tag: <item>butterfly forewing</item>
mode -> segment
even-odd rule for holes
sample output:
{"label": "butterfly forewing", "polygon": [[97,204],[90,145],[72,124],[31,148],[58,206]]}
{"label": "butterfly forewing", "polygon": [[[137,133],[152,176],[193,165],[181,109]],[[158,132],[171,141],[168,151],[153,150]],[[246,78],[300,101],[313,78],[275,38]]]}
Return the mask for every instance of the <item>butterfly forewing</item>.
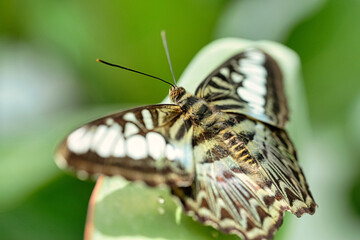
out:
{"label": "butterfly forewing", "polygon": [[[68,136],[59,148],[57,155],[57,161],[58,165],[75,169],[78,173],[91,175],[96,174],[115,175],[119,175],[131,180],[141,180],[151,185],[157,185],[163,183],[181,185],[189,185],[193,179],[194,175],[194,164],[192,158],[190,139],[192,131],[191,127],[185,129],[182,112],[178,106],[174,105],[153,105],[155,106],[141,107],[107,116],[89,123],[76,130]],[[180,130],[182,132],[181,139],[177,138]]]}
{"label": "butterfly forewing", "polygon": [[231,58],[220,66],[203,81],[196,90],[195,95],[204,99],[211,104],[216,106],[224,112],[244,114],[275,126],[283,128],[288,118],[288,110],[283,87],[282,75],[279,67],[275,60],[263,51],[258,49],[249,49]]}

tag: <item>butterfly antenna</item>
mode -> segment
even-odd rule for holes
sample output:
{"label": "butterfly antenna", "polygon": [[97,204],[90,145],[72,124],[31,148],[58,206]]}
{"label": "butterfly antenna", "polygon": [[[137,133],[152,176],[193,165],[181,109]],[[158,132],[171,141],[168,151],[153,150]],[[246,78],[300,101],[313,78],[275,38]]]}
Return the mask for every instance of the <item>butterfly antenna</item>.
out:
{"label": "butterfly antenna", "polygon": [[166,33],[164,30],[162,31],[161,32],[161,33],[163,44],[167,57],[168,62],[170,67],[171,72],[175,86],[177,85],[176,82],[173,70],[170,56],[167,42]]}
{"label": "butterfly antenna", "polygon": [[153,78],[157,79],[170,85],[174,87],[176,87],[171,83],[167,82],[167,81],[155,76],[148,74],[135,70],[129,68],[114,64],[110,63],[100,59],[97,59],[97,61],[105,64],[111,66],[116,67],[129,71],[137,73],[143,75]]}

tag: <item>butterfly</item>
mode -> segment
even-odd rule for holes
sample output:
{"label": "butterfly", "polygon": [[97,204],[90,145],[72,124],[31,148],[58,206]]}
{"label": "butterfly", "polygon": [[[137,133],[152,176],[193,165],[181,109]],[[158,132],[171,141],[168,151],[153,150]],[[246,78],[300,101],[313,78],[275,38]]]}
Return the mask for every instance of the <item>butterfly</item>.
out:
{"label": "butterfly", "polygon": [[222,63],[198,85],[194,93],[187,92],[183,87],[172,85],[169,91],[169,97],[173,104],[162,104],[139,107],[103,117],[84,125],[73,132],[61,143],[57,151],[56,158],[58,165],[73,169],[82,175],[96,175],[121,176],[130,181],[141,181],[150,186],[168,185],[173,195],[179,199],[185,212],[199,222],[209,225],[225,233],[237,234],[241,238],[249,240],[262,239],[272,239],[276,231],[282,223],[284,211],[289,211],[299,217],[305,213],[314,214],[316,206],[303,173],[298,163],[295,149],[284,128],[289,118],[289,113],[283,85],[283,76],[278,64],[265,50],[258,48],[249,48],[239,52]]}

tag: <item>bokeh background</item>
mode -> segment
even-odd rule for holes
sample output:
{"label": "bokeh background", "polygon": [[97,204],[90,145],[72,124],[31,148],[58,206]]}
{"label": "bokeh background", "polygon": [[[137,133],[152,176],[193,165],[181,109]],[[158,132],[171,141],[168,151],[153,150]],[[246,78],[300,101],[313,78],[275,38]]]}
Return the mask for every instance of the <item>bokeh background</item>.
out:
{"label": "bokeh background", "polygon": [[82,239],[88,202],[94,183],[80,181],[58,170],[53,161],[53,155],[57,144],[73,128],[94,118],[127,106],[159,103],[168,93],[168,86],[160,82],[98,64],[95,59],[100,58],[137,69],[164,78],[171,79],[160,37],[160,31],[166,28],[175,75],[179,76],[196,53],[209,42],[222,37],[239,37],[254,40],[268,39],[280,42],[296,51],[301,59],[312,135],[305,150],[312,159],[300,160],[319,206],[314,216],[305,216],[285,226],[292,239],[357,239],[360,235],[360,22],[360,0],[306,0],[300,1],[278,0],[255,1],[241,0],[127,1],[114,0],[96,1],[0,0],[0,239]]}

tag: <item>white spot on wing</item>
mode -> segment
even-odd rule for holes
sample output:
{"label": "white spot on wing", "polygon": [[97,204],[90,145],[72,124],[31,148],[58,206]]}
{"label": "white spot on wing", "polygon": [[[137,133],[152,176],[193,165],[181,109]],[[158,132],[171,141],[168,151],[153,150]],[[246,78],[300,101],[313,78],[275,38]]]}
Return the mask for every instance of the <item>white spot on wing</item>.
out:
{"label": "white spot on wing", "polygon": [[134,135],[136,136],[131,136],[130,138],[126,140],[126,147],[127,153],[129,157],[134,159],[135,160],[141,159],[146,157],[147,156],[147,152],[146,141],[144,137],[139,135]]}
{"label": "white spot on wing", "polygon": [[78,141],[76,140],[80,140],[83,137],[87,130],[85,127],[82,127],[78,129],[74,131],[74,132],[70,134],[67,141],[71,143],[76,142]]}
{"label": "white spot on wing", "polygon": [[190,144],[186,144],[182,151],[178,154],[181,158],[183,160],[182,163],[185,168],[190,172],[192,172],[194,169],[194,164],[192,156],[192,152],[191,148],[192,148]]}
{"label": "white spot on wing", "polygon": [[86,171],[82,170],[80,170],[76,172],[77,177],[81,180],[84,180],[88,178],[89,176],[89,175]]}
{"label": "white spot on wing", "polygon": [[265,108],[264,110],[263,106],[257,105],[258,104],[249,103],[250,108],[251,107],[254,114],[261,114],[265,112]]}
{"label": "white spot on wing", "polygon": [[183,166],[187,167],[188,163],[186,162],[187,160],[185,157],[185,152],[186,150],[182,148],[176,147],[171,144],[167,144],[166,147],[165,153],[167,158],[171,161],[179,161]]}
{"label": "white spot on wing", "polygon": [[66,160],[62,155],[58,154],[57,154],[55,158],[55,161],[58,167],[62,169],[65,169],[68,165]]}
{"label": "white spot on wing", "polygon": [[251,79],[247,79],[243,82],[243,86],[248,89],[256,93],[261,95],[265,95],[266,93],[266,88],[264,84],[260,84],[254,81],[249,80]]}
{"label": "white spot on wing", "polygon": [[262,76],[254,75],[249,75],[245,77],[247,78],[246,79],[247,81],[256,82],[258,84],[260,84],[265,85],[266,81],[266,77]]}
{"label": "white spot on wing", "polygon": [[153,132],[149,132],[146,136],[146,140],[147,140],[149,154],[153,159],[158,160],[165,156],[165,150],[166,142],[163,136],[158,133]]}
{"label": "white spot on wing", "polygon": [[142,113],[143,120],[145,124],[145,127],[148,129],[153,129],[154,127],[153,122],[150,111],[146,109],[143,109],[141,113]]}
{"label": "white spot on wing", "polygon": [[67,140],[67,144],[70,150],[75,153],[78,154],[83,154],[87,152],[89,150],[93,132],[86,128],[87,127],[82,127],[70,134]]}
{"label": "white spot on wing", "polygon": [[110,126],[111,125],[115,122],[114,121],[112,118],[107,118],[105,122],[106,124]]}
{"label": "white spot on wing", "polygon": [[109,157],[111,156],[113,145],[114,147],[115,139],[121,134],[121,127],[117,124],[116,123],[109,127],[107,132],[106,134],[100,143],[96,148],[96,153],[100,156],[104,158]]}
{"label": "white spot on wing", "polygon": [[239,87],[237,90],[238,95],[244,100],[245,100],[250,103],[252,103],[258,105],[264,106],[265,104],[265,99],[261,96],[254,93],[250,91],[245,88]]}
{"label": "white spot on wing", "polygon": [[123,118],[124,120],[133,122],[137,122],[137,119],[134,113],[130,112],[129,112],[127,113],[123,116]]}
{"label": "white spot on wing", "polygon": [[236,72],[232,72],[231,75],[231,79],[236,83],[237,83],[241,82],[244,78],[243,76]]}
{"label": "white spot on wing", "polygon": [[250,50],[249,50],[245,53],[247,57],[260,63],[266,62],[265,61],[265,57],[264,53],[258,50],[254,49]]}
{"label": "white spot on wing", "polygon": [[264,77],[267,75],[267,72],[264,66],[260,64],[254,64],[256,63],[246,61],[246,59],[241,59],[239,62],[239,71],[244,73],[248,75],[256,75]]}
{"label": "white spot on wing", "polygon": [[100,125],[96,127],[95,133],[92,140],[90,148],[92,149],[90,150],[96,151],[97,146],[101,143],[100,142],[105,135],[107,130],[107,127],[104,125]]}
{"label": "white spot on wing", "polygon": [[125,157],[125,141],[123,136],[121,135],[117,138],[116,143],[113,149],[113,156],[116,157]]}
{"label": "white spot on wing", "polygon": [[174,146],[170,145],[172,144],[167,144],[166,147],[166,157],[171,161],[175,160],[176,156],[176,152]]}
{"label": "white spot on wing", "polygon": [[230,72],[228,68],[224,67],[220,69],[220,73],[227,78],[229,77],[229,72]]}
{"label": "white spot on wing", "polygon": [[125,131],[124,135],[126,138],[139,132],[139,130],[137,126],[135,124],[131,123],[126,123],[125,127]]}

